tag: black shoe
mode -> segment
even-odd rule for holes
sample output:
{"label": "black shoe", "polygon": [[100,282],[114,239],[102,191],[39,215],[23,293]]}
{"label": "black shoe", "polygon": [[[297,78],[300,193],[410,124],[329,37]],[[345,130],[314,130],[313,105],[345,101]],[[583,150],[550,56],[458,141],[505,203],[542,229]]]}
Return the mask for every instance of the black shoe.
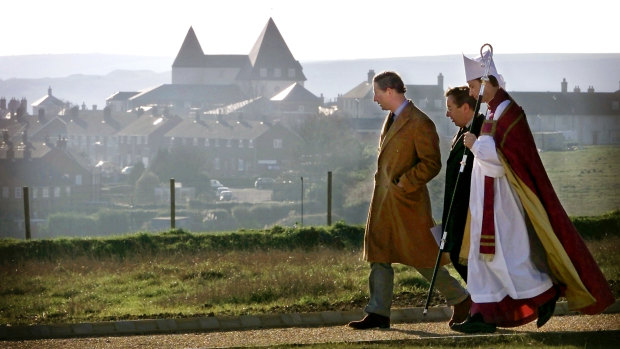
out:
{"label": "black shoe", "polygon": [[468,315],[467,319],[464,322],[451,325],[451,329],[459,332],[468,334],[475,333],[492,333],[496,331],[496,324],[485,323],[481,314],[477,312],[474,316]]}
{"label": "black shoe", "polygon": [[548,322],[553,315],[555,310],[556,303],[559,297],[559,293],[557,290],[555,296],[550,300],[538,308],[538,312],[537,327],[539,328]]}
{"label": "black shoe", "polygon": [[390,328],[390,318],[388,317],[372,313],[368,313],[362,320],[357,321],[353,321],[348,324],[349,327],[356,329],[384,328]]}

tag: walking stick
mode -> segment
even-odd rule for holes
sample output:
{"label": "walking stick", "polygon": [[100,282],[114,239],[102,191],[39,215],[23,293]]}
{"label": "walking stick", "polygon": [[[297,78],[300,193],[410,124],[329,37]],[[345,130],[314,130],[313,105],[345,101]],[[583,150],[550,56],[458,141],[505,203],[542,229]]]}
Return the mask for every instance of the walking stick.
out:
{"label": "walking stick", "polygon": [[[446,222],[442,222],[444,227],[437,257],[425,304],[423,311],[424,316],[427,314],[429,305],[437,275],[441,258],[444,248],[447,235],[447,223],[449,222],[455,195],[457,190],[461,173],[463,172],[465,167],[469,149],[465,147],[461,164],[452,193],[449,208],[446,217]],[[480,48],[480,53],[483,60],[484,61],[483,49],[487,46],[489,47],[489,53],[490,53],[485,62],[482,63],[485,69],[477,101],[474,112],[474,117],[478,115],[483,96],[485,86],[488,79],[489,68],[493,52],[493,47],[487,43]],[[473,121],[468,130],[470,132],[473,125]]]}

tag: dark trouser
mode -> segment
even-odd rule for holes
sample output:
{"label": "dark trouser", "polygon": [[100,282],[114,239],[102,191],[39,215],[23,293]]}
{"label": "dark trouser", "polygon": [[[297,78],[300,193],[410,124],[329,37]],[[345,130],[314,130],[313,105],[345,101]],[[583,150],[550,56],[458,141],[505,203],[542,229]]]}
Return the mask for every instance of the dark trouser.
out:
{"label": "dark trouser", "polygon": [[[389,317],[393,293],[394,272],[390,263],[379,263],[371,262],[371,271],[369,277],[370,300],[365,309],[365,313],[374,313],[380,315]],[[452,277],[444,267],[439,267],[435,283],[437,289],[446,299],[449,306],[452,306],[465,300],[469,294],[454,277]],[[434,268],[415,268],[419,273],[430,282],[433,274]]]}
{"label": "dark trouser", "polygon": [[450,259],[455,269],[464,281],[467,283],[467,266],[459,263],[459,256],[461,248],[461,242],[459,242],[449,253]]}

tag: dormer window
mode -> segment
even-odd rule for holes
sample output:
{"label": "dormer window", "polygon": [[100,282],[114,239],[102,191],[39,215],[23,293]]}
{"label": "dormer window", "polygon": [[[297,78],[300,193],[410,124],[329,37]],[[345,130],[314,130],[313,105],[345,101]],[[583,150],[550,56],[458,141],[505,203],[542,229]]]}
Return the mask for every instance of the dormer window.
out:
{"label": "dormer window", "polygon": [[274,77],[279,78],[282,76],[282,72],[280,68],[275,68],[274,71]]}
{"label": "dormer window", "polygon": [[294,78],[296,74],[295,73],[295,69],[291,68],[289,68],[288,71],[288,77],[293,78]]}
{"label": "dormer window", "polygon": [[267,69],[265,68],[260,68],[259,73],[261,78],[266,78],[267,76]]}

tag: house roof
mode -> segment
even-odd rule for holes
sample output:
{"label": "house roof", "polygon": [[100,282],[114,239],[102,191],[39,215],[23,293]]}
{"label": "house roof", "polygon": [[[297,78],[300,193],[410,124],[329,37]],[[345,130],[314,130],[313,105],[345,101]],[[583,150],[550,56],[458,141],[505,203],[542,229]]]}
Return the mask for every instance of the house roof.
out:
{"label": "house roof", "polygon": [[620,116],[620,90],[613,93],[563,92],[508,92],[518,104],[522,106],[528,115],[542,114],[551,115],[616,115]]}
{"label": "house roof", "polygon": [[182,45],[171,67],[200,67],[204,65],[204,54],[199,42],[193,29],[193,27],[190,27]]}
{"label": "house roof", "polygon": [[214,104],[228,104],[244,100],[245,96],[237,85],[205,85],[183,84],[163,84],[153,88],[143,91],[129,99],[135,105],[145,105],[153,103],[179,103],[190,102]]}
{"label": "house roof", "polygon": [[126,113],[114,113],[108,116],[105,115],[105,111],[101,110],[94,111],[90,110],[81,110],[77,116],[73,116],[63,115],[58,118],[66,122],[67,134],[70,135],[82,135],[105,136],[113,135],[114,134],[137,119],[136,114]]}
{"label": "house roof", "polygon": [[297,102],[309,101],[314,102],[318,101],[319,98],[313,94],[303,86],[297,83],[294,83],[289,86],[271,98],[270,100],[278,102],[280,101]]}
{"label": "house roof", "polygon": [[361,99],[373,99],[373,85],[366,81],[364,81],[346,93],[341,96],[342,98]]}
{"label": "house roof", "polygon": [[[25,159],[23,150],[16,150],[13,159],[6,159],[6,149],[0,149],[0,167],[7,171],[0,171],[0,183],[7,186],[16,185],[22,185],[26,184],[30,186],[71,184],[71,180],[65,175],[70,171],[77,170],[83,173],[87,172],[86,167],[71,154],[64,149],[49,146],[44,143],[38,142],[33,142],[31,146],[31,153],[29,159]],[[67,165],[73,166],[73,169],[66,168]],[[58,161],[58,159],[66,159],[66,161]]]}
{"label": "house roof", "polygon": [[119,91],[110,96],[111,97],[106,98],[106,101],[125,101],[132,97],[140,92],[130,92],[124,91],[126,92]]}
{"label": "house roof", "polygon": [[214,139],[254,139],[270,129],[271,124],[266,122],[246,120],[239,120],[232,117],[220,117],[216,119],[212,118],[188,119],[184,120],[165,134],[164,137]]}
{"label": "house roof", "polygon": [[61,108],[65,106],[65,103],[61,100],[54,96],[50,94],[49,94],[30,104],[34,107],[37,107],[47,105],[53,105]]}
{"label": "house roof", "polygon": [[176,116],[166,117],[159,115],[154,116],[150,114],[145,113],[137,119],[118,132],[118,136],[147,136],[160,129],[169,129],[181,122],[181,118]]}

